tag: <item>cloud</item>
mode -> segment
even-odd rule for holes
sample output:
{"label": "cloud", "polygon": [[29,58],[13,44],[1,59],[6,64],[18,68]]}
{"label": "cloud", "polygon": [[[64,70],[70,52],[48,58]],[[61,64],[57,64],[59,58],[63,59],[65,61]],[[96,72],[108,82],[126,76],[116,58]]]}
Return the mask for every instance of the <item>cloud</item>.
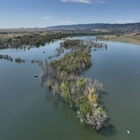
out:
{"label": "cloud", "polygon": [[42,18],[43,20],[52,19],[54,17],[52,16],[46,16]]}
{"label": "cloud", "polygon": [[65,2],[78,3],[83,3],[87,4],[96,3],[103,3],[105,1],[103,0],[60,0],[61,2]]}

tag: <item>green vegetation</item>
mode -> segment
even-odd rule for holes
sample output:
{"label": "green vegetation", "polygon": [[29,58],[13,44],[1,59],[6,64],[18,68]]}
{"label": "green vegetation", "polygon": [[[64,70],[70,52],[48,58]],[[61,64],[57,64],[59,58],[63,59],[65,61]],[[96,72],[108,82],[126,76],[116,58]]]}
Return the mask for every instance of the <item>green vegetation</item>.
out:
{"label": "green vegetation", "polygon": [[[60,48],[67,49],[70,51],[64,55],[66,56],[58,60],[54,60],[49,63],[46,60],[46,63],[42,65],[42,67],[44,74],[43,76],[45,85],[49,88],[51,92],[61,100],[69,104],[69,106],[77,111],[77,114],[80,119],[80,121],[90,125],[97,130],[99,130],[103,125],[105,121],[108,117],[106,113],[100,105],[99,107],[98,100],[98,94],[101,92],[102,88],[102,84],[96,80],[92,84],[92,80],[87,78],[79,77],[77,76],[81,73],[90,67],[91,63],[91,58],[90,53],[91,51],[91,46],[86,45],[85,46],[83,41],[81,40],[67,40],[62,43]],[[93,47],[97,46],[95,43],[92,47]]]}
{"label": "green vegetation", "polygon": [[8,60],[9,61],[13,61],[13,58],[11,56],[7,55],[0,55],[0,59]]}
{"label": "green vegetation", "polygon": [[23,64],[25,61],[26,60],[19,58],[15,58],[15,62],[20,63],[22,62]]}
{"label": "green vegetation", "polygon": [[8,61],[12,61],[10,62],[15,61],[17,63],[24,63],[25,61],[26,60],[19,58],[21,57],[13,59],[11,56],[7,55],[0,55],[0,59],[7,60]]}
{"label": "green vegetation", "polygon": [[25,34],[18,36],[8,38],[10,37],[0,37],[0,49],[13,48],[19,48],[24,49],[28,48],[29,49],[33,47],[45,46],[44,45],[46,44],[44,43],[49,43],[54,41],[56,39],[60,39],[68,37],[78,36],[87,35],[93,35],[93,33],[89,33],[77,32],[72,32],[64,33],[58,32],[60,33],[56,33],[42,34],[35,34],[23,35]]}

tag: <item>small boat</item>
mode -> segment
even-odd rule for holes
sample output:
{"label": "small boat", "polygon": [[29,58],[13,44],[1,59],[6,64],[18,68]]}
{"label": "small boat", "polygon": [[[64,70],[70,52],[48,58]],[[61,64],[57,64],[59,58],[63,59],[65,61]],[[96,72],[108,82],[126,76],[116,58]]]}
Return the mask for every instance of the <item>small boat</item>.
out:
{"label": "small boat", "polygon": [[35,73],[34,77],[38,77],[37,73],[36,75]]}
{"label": "small boat", "polygon": [[127,133],[130,134],[130,132],[131,131],[127,130]]}

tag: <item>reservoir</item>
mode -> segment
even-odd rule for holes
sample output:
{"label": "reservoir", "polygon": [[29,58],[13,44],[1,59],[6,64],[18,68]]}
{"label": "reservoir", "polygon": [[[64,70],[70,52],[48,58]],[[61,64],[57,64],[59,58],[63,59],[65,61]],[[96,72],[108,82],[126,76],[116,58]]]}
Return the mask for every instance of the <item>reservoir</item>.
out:
{"label": "reservoir", "polygon": [[[4,60],[0,60],[0,139],[35,139],[39,140],[43,139],[58,140],[91,140],[95,139],[102,140],[114,139],[112,140],[129,139],[140,139],[139,131],[140,129],[140,120],[139,122],[140,114],[140,45],[137,45],[119,42],[105,42],[107,45],[107,50],[99,50],[91,52],[92,62],[92,66],[81,76],[99,80],[103,84],[104,90],[101,94],[99,103],[104,107],[110,118],[108,127],[103,129],[100,133],[91,128],[81,124],[77,117],[77,113],[64,103],[58,101],[49,93],[47,88],[42,85],[41,76],[42,71],[40,66],[36,63],[32,64],[30,60],[40,60],[44,61],[49,56],[55,54],[55,50],[60,44],[61,40],[59,40],[38,48],[31,48],[30,50],[16,49],[8,49],[0,50],[0,54],[6,54],[12,56],[12,58],[20,57],[25,60],[25,63],[17,63]],[[93,39],[94,37],[85,36],[83,37],[74,37],[77,39]],[[39,74],[37,78],[34,77],[35,74]],[[130,134],[126,133],[129,129]],[[62,54],[58,59],[64,56]]]}

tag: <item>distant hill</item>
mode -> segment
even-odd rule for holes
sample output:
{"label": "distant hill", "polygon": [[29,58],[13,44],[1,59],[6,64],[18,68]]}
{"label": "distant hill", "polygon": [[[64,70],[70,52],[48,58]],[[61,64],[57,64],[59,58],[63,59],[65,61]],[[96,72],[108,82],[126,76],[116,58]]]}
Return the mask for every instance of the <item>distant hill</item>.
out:
{"label": "distant hill", "polygon": [[53,32],[62,31],[76,31],[81,32],[81,31],[85,32],[85,31],[87,32],[96,31],[98,34],[101,30],[101,32],[105,32],[109,33],[107,32],[116,33],[114,34],[119,33],[136,33],[140,32],[140,22],[138,23],[134,23],[118,24],[101,23],[82,24],[70,25],[63,25],[47,27],[38,28],[40,27],[32,28],[18,28],[4,29],[0,29],[0,34],[11,33],[21,33],[25,32],[26,33],[37,33],[46,32],[50,32],[55,31]]}
{"label": "distant hill", "polygon": [[85,24],[69,25],[65,25],[55,26],[47,27],[48,30],[88,30],[103,31],[118,32],[123,32],[121,33],[128,32],[126,33],[131,32],[140,32],[140,22],[138,23],[134,23],[118,24],[113,24],[101,23]]}

